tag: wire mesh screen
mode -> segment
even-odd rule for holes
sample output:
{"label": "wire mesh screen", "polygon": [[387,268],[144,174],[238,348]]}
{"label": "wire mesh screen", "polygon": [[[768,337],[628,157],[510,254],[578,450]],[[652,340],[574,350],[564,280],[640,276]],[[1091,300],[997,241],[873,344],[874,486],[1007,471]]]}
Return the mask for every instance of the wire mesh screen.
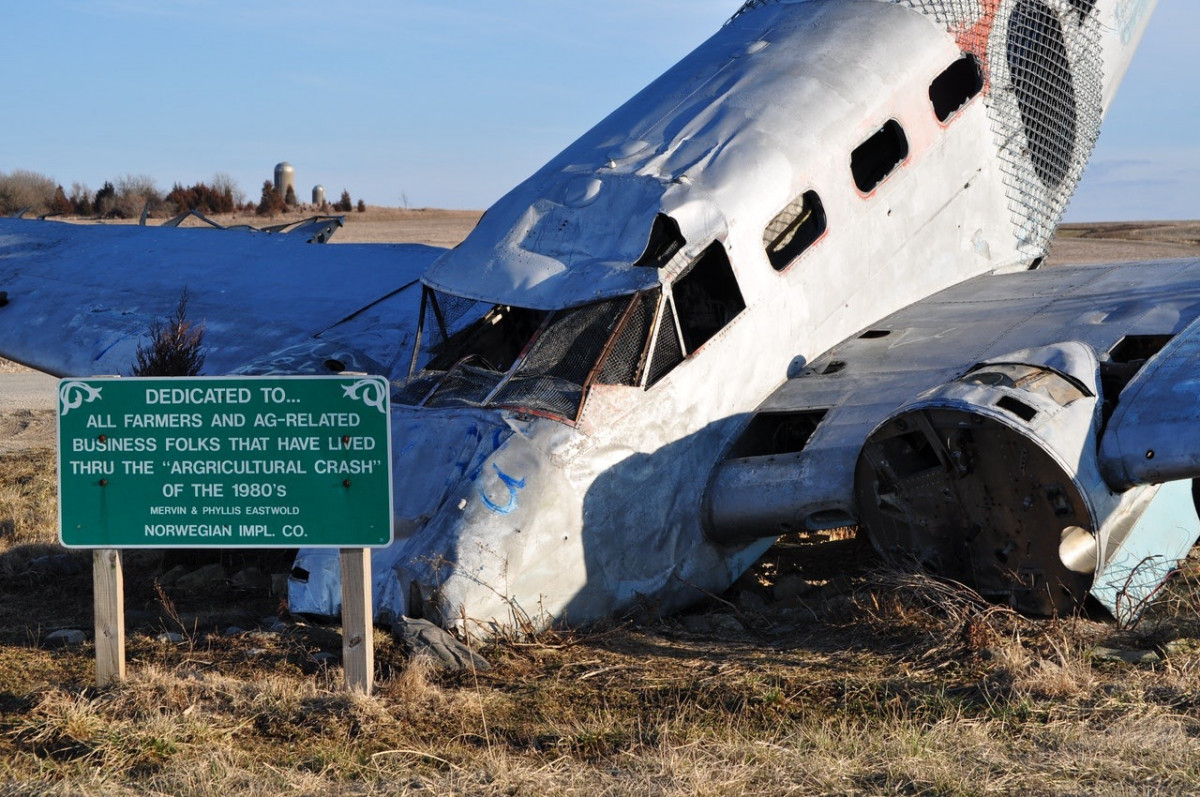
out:
{"label": "wire mesh screen", "polygon": [[993,35],[991,72],[993,83],[992,121],[1004,167],[1009,205],[1018,228],[1019,243],[1034,257],[1043,254],[1087,163],[1098,136],[1101,120],[1103,82],[1099,15],[1082,6],[1071,6],[1059,13],[1040,0],[1010,0],[1004,4],[1006,28]]}
{"label": "wire mesh screen", "polygon": [[409,380],[392,384],[391,403],[409,406],[417,406],[426,395],[433,389],[441,375],[441,371],[437,375],[421,374]]}
{"label": "wire mesh screen", "polygon": [[[1100,131],[1103,87],[1103,58],[1101,48],[1101,23],[1094,2],[1063,2],[1040,0],[878,0],[911,8],[933,18],[957,39],[960,49],[977,56],[990,92],[988,110],[994,139],[998,148],[1009,206],[1021,251],[1032,258],[1043,254],[1087,163]],[[731,17],[730,22],[743,14],[783,0],[749,0]]]}
{"label": "wire mesh screen", "polygon": [[651,360],[647,383],[647,387],[652,386],[683,360],[682,346],[676,329],[671,304],[668,300],[662,307],[660,328]]}
{"label": "wire mesh screen", "polygon": [[445,374],[433,395],[426,401],[424,406],[435,407],[481,406],[503,377],[502,373],[489,369],[462,364]]}
{"label": "wire mesh screen", "polygon": [[618,321],[629,304],[629,296],[612,300],[560,312],[553,317],[534,342],[511,379],[494,398],[496,404],[546,411],[574,421],[582,401],[583,389]]}
{"label": "wire mesh screen", "polygon": [[[490,304],[475,300],[427,290],[423,296],[423,319],[420,340],[420,351],[415,353],[415,361],[418,367],[425,368],[446,342],[448,335],[453,335],[481,316],[490,308]],[[433,389],[444,372],[431,373],[422,372],[405,381],[393,384],[391,395],[392,402],[415,407]],[[443,323],[447,334],[443,335]]]}
{"label": "wire mesh screen", "polygon": [[630,317],[620,333],[596,377],[596,383],[614,385],[637,385],[660,294],[656,291],[639,295]]}
{"label": "wire mesh screen", "polygon": [[1103,81],[1100,21],[1092,3],[1049,3],[1042,0],[887,0],[931,15],[957,37],[962,50],[977,56],[990,89],[989,116],[1001,163],[1006,193],[1020,248],[1028,257],[1042,256],[1087,163],[1098,136],[1101,121]]}
{"label": "wire mesh screen", "polygon": [[423,348],[432,349],[445,341],[438,317],[440,312],[441,322],[445,323],[446,331],[451,335],[487,311],[492,304],[434,291],[431,295],[436,305],[436,312],[432,304],[426,308],[426,316],[423,337]]}

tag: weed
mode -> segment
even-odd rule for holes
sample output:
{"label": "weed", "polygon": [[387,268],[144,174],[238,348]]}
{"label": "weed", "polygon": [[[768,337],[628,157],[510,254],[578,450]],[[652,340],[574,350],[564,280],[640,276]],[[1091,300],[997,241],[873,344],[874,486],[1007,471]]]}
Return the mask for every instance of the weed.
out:
{"label": "weed", "polygon": [[181,293],[173,316],[165,320],[156,318],[151,324],[149,331],[151,340],[147,347],[139,343],[136,350],[136,363],[132,373],[136,376],[193,376],[199,373],[205,359],[203,344],[205,328],[204,323],[196,324],[187,318],[189,293],[186,286]]}

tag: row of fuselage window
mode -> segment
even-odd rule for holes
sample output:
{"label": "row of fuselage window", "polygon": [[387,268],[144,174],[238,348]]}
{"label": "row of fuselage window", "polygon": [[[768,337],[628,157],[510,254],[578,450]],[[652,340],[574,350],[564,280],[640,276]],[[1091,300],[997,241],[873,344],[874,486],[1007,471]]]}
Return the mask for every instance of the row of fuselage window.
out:
{"label": "row of fuselage window", "polygon": [[[772,267],[781,272],[823,235],[827,224],[824,207],[816,191],[808,190],[789,204],[768,224],[764,233],[764,247]],[[892,173],[908,156],[908,141],[898,120],[890,119],[851,153],[850,166],[856,187],[863,196],[868,195]],[[934,113],[940,123],[945,123],[983,89],[983,78],[978,62],[973,55],[964,54],[930,82],[929,97]]]}

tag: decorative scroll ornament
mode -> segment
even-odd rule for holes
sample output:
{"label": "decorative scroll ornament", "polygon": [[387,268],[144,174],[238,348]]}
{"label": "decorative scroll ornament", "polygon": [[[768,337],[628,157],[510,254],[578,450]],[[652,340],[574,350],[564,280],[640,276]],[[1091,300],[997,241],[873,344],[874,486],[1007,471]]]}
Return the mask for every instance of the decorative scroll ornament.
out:
{"label": "decorative scroll ornament", "polygon": [[84,404],[100,399],[101,393],[101,388],[91,386],[83,382],[72,380],[63,382],[60,386],[59,391],[60,403],[62,407],[62,416],[66,416],[70,410],[78,408]]}
{"label": "decorative scroll ornament", "polygon": [[360,400],[369,407],[373,407],[382,413],[387,413],[384,404],[385,394],[384,389],[380,381],[372,379],[363,379],[343,388],[345,396],[354,400]]}

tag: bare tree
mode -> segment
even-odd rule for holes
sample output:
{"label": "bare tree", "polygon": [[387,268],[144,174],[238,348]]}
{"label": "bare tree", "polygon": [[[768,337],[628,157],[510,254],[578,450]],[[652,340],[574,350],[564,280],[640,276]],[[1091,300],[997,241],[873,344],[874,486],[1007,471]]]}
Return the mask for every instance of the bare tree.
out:
{"label": "bare tree", "polygon": [[0,174],[0,214],[9,214],[27,208],[33,212],[40,213],[47,211],[54,197],[57,186],[54,180],[35,172],[17,169],[7,174]]}
{"label": "bare tree", "polygon": [[148,207],[151,212],[161,211],[165,205],[163,195],[156,186],[152,178],[143,174],[127,174],[116,179],[116,209],[124,218],[133,218],[139,216],[144,208]]}
{"label": "bare tree", "polygon": [[216,191],[223,194],[228,194],[232,201],[234,206],[237,207],[244,205],[247,200],[245,192],[241,190],[238,184],[234,178],[225,172],[217,172],[212,176],[211,183],[211,187]]}

